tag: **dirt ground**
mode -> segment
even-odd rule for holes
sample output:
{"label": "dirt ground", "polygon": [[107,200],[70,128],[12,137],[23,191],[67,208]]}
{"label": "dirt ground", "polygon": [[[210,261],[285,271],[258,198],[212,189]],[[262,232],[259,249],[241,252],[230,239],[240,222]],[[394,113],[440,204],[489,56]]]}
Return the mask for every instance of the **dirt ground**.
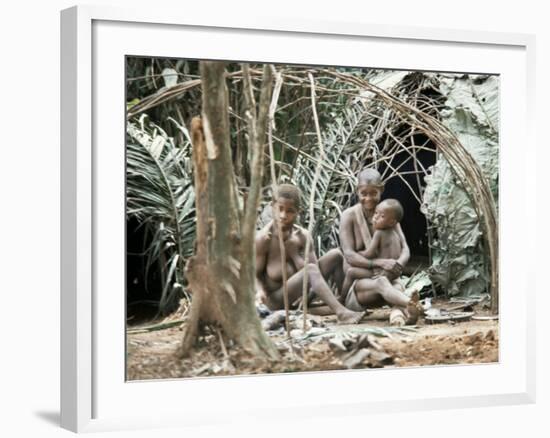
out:
{"label": "dirt ground", "polygon": [[[203,332],[191,357],[184,359],[178,358],[176,352],[183,335],[183,325],[174,320],[172,327],[149,331],[154,322],[128,327],[127,338],[127,380],[139,380],[228,375],[332,370],[352,368],[395,367],[434,365],[486,363],[498,362],[499,343],[498,320],[493,319],[429,324],[422,318],[415,327],[390,328],[387,321],[388,310],[383,309],[367,317],[361,324],[350,326],[336,325],[334,316],[313,317],[316,328],[310,330],[306,336],[294,333],[293,342],[289,341],[283,329],[268,332],[281,353],[281,360],[273,363],[261,363],[223,338],[217,329],[208,326]],[[480,305],[472,309],[476,317],[488,317],[488,311]],[[449,307],[449,303],[443,300],[434,302],[434,308]]]}

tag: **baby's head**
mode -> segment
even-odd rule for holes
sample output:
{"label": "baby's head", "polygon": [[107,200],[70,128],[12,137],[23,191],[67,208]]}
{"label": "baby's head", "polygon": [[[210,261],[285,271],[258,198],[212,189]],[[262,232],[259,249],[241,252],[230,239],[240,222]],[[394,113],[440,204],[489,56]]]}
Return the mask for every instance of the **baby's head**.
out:
{"label": "baby's head", "polygon": [[277,213],[283,228],[287,228],[293,225],[300,210],[301,204],[301,195],[300,191],[296,186],[289,184],[282,184],[277,187],[276,192],[275,200],[273,204],[274,212],[274,217],[277,218]]}
{"label": "baby's head", "polygon": [[373,218],[373,224],[375,229],[379,230],[391,228],[393,227],[402,220],[404,213],[403,208],[399,201],[395,199],[387,199],[377,204]]}

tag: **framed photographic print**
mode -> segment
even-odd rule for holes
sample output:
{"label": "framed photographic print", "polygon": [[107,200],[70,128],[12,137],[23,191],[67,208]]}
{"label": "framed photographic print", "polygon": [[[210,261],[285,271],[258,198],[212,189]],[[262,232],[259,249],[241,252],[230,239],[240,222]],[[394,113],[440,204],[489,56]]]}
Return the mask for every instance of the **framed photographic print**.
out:
{"label": "framed photographic print", "polygon": [[289,418],[402,410],[526,403],[534,401],[534,270],[518,255],[530,251],[534,237],[518,234],[524,204],[534,202],[535,177],[527,159],[535,147],[530,126],[533,104],[533,36],[521,35],[287,20],[247,18],[234,22],[168,13],[77,6],[62,12],[62,426],[75,432],[201,424],[272,415],[273,409]]}

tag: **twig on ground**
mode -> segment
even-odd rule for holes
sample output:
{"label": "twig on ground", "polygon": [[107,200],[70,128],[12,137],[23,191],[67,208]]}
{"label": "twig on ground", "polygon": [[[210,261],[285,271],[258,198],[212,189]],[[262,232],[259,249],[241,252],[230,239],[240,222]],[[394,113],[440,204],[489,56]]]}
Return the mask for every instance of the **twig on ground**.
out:
{"label": "twig on ground", "polygon": [[188,319],[186,318],[184,319],[176,320],[145,327],[136,328],[132,329],[127,329],[126,332],[128,334],[134,334],[150,332],[155,331],[162,330],[178,326],[184,323]]}

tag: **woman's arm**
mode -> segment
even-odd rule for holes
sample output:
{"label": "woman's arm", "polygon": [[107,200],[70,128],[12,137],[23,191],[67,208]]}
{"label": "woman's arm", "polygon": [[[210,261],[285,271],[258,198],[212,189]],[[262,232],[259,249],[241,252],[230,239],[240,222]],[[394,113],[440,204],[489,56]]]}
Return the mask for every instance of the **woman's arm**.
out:
{"label": "woman's arm", "polygon": [[350,266],[355,267],[368,269],[372,268],[372,262],[363,256],[355,250],[355,241],[353,233],[353,219],[348,208],[342,215],[339,234],[341,247],[345,260]]}
{"label": "woman's arm", "polygon": [[410,250],[407,243],[405,236],[399,223],[396,225],[396,229],[400,238],[402,248],[401,253],[397,260],[397,261],[401,266],[402,269],[408,262],[410,258]]}
{"label": "woman's arm", "polygon": [[375,231],[375,232],[366,250],[361,252],[361,253],[364,257],[368,259],[372,259],[375,258],[378,252],[378,249],[380,245],[381,234],[379,231]]}
{"label": "woman's arm", "polygon": [[370,259],[365,256],[366,250],[360,251],[355,251],[355,240],[353,232],[353,213],[348,209],[342,214],[342,218],[340,226],[340,241],[344,258],[349,265],[353,267],[368,269],[375,267],[390,271],[394,268],[397,262],[392,259]]}
{"label": "woman's arm", "polygon": [[[312,236],[306,231],[306,239],[309,239],[310,244],[309,247],[309,253],[306,258],[309,264],[310,263],[317,264],[318,262],[315,252],[314,243]],[[305,251],[305,244],[304,246],[304,253]]]}
{"label": "woman's arm", "polygon": [[267,257],[270,239],[265,230],[262,230],[257,233],[255,240],[256,254],[256,298],[258,302],[265,303],[267,297],[267,293],[264,286],[263,281],[267,267]]}
{"label": "woman's arm", "polygon": [[[291,235],[285,243],[285,249],[287,261],[292,262],[292,263],[297,271],[302,269],[307,261],[309,263],[317,263],[313,243],[313,241],[309,235],[308,231],[296,225]],[[305,252],[306,242],[309,236],[310,243],[309,254],[306,256]]]}

